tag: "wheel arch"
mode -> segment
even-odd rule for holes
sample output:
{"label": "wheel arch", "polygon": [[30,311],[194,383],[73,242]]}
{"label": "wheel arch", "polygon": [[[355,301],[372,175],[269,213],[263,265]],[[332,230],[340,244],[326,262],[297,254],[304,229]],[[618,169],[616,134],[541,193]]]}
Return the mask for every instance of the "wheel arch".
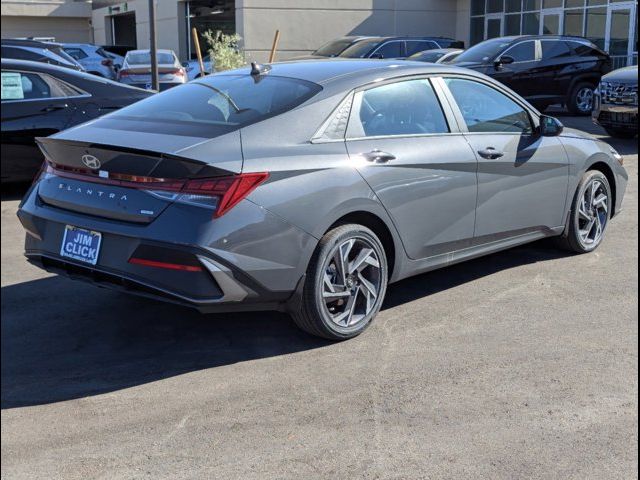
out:
{"label": "wheel arch", "polygon": [[611,188],[613,198],[611,203],[612,207],[611,217],[615,216],[616,212],[617,198],[617,188],[616,177],[614,172],[612,168],[605,162],[601,160],[596,160],[587,167],[586,171],[598,171],[602,173],[607,179]]}

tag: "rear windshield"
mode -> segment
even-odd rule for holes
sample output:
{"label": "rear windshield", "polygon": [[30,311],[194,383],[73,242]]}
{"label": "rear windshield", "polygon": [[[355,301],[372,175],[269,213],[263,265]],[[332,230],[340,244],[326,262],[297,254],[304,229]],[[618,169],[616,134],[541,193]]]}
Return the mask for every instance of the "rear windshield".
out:
{"label": "rear windshield", "polygon": [[317,84],[297,79],[274,76],[265,76],[257,80],[248,75],[215,75],[171,89],[129,106],[109,116],[110,119],[134,120],[136,125],[128,125],[123,128],[167,134],[196,136],[211,138],[222,135],[295,108],[318,93],[322,88]]}
{"label": "rear windshield", "polygon": [[510,40],[506,41],[502,39],[494,39],[485,41],[474,46],[467,50],[457,57],[454,63],[472,62],[475,63],[484,63],[492,60],[507,47],[513,42]]}
{"label": "rear windshield", "polygon": [[[126,60],[129,65],[149,65],[151,62],[151,56],[149,52],[144,53],[131,53],[127,55]],[[173,64],[175,60],[173,55],[169,53],[157,53],[157,60],[159,64]]]}
{"label": "rear windshield", "polygon": [[354,42],[351,40],[337,40],[330,42],[321,47],[313,53],[315,55],[329,57],[335,57],[341,53]]}

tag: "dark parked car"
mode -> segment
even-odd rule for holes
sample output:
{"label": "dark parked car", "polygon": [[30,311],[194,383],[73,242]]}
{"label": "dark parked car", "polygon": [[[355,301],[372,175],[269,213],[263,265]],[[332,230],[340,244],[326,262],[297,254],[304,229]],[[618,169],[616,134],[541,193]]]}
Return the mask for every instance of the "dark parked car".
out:
{"label": "dark parked car", "polygon": [[621,138],[632,138],[638,135],[638,66],[631,66],[614,71],[603,77],[596,93],[593,117],[594,122],[602,126],[612,137]]}
{"label": "dark parked car", "polygon": [[84,71],[84,67],[66,52],[61,45],[53,43],[30,40],[12,39],[3,39],[1,42],[1,54],[2,58],[10,59],[25,60],[46,63],[80,71]]}
{"label": "dark parked car", "polygon": [[505,84],[521,95],[541,111],[553,104],[564,104],[572,114],[588,115],[592,112],[594,91],[603,75],[611,71],[612,65],[610,56],[587,39],[579,37],[541,35],[543,36],[519,36],[498,38],[485,41],[468,49],[454,60],[451,64],[472,69],[490,76]]}
{"label": "dark parked car", "polygon": [[328,42],[313,52],[309,55],[295,57],[291,60],[317,59],[322,58],[331,58],[339,56],[343,51],[360,41],[371,38],[370,36],[345,36],[334,39]]}
{"label": "dark parked car", "polygon": [[35,142],[35,137],[44,137],[118,109],[149,96],[148,92],[85,73],[42,63],[18,60],[2,59],[1,138],[2,149],[1,158],[1,182],[30,180],[42,165],[43,157]]}
{"label": "dark parked car", "polygon": [[405,58],[420,52],[428,50],[447,48],[464,48],[464,42],[442,37],[371,37],[358,41],[337,56],[347,58],[373,58],[382,59]]}
{"label": "dark parked car", "polygon": [[332,59],[247,67],[205,76],[103,117],[38,141],[47,156],[47,165],[20,205],[18,216],[26,231],[25,253],[29,261],[45,269],[104,286],[193,307],[203,312],[267,309],[288,310],[302,330],[335,340],[350,338],[364,331],[380,310],[388,283],[539,239],[556,236],[561,247],[580,253],[592,252],[603,242],[610,219],[620,211],[628,179],[621,156],[608,144],[579,131],[564,128],[558,120],[541,114],[501,83],[466,69],[416,62]]}

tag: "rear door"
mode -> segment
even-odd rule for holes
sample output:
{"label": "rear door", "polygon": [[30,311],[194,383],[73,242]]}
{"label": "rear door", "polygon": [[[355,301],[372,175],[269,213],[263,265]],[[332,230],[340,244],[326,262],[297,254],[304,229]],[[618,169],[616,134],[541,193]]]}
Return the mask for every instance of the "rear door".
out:
{"label": "rear door", "polygon": [[540,80],[539,84],[548,97],[564,98],[570,93],[568,92],[573,76],[579,68],[580,58],[573,56],[572,52],[567,43],[561,40],[541,40],[541,46],[542,58],[540,70]]}
{"label": "rear door", "polygon": [[478,161],[478,197],[475,236],[478,244],[534,232],[545,231],[563,225],[568,186],[568,159],[558,138],[539,136],[530,112],[515,98],[491,84],[482,80],[451,76],[443,80],[451,96],[453,107],[457,107],[460,123],[465,125],[468,131],[465,136],[476,154]]}
{"label": "rear door", "polygon": [[69,124],[74,112],[75,106],[69,94],[73,93],[66,86],[49,75],[33,72],[2,70],[2,179],[27,180],[33,176],[43,161],[43,157],[35,143],[35,137],[50,135],[66,128]]}
{"label": "rear door", "polygon": [[439,101],[433,81],[428,78],[415,78],[395,81],[356,92],[347,131],[347,146],[350,157],[389,213],[399,232],[408,256],[414,260],[450,252],[470,245],[474,231],[477,184],[476,173],[477,161],[465,138],[459,131],[448,105]]}

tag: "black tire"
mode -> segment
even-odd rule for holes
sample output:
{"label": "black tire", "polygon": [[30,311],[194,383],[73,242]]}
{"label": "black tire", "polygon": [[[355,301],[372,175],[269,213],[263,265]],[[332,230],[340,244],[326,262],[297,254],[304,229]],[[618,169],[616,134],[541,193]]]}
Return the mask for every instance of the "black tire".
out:
{"label": "black tire", "polygon": [[[592,170],[586,172],[583,177],[578,186],[573,199],[571,211],[568,216],[566,228],[562,236],[557,238],[557,245],[562,249],[581,254],[593,252],[600,246],[605,237],[611,214],[612,202],[613,198],[611,188],[607,178],[601,171]],[[580,204],[587,189],[590,187],[594,180],[599,182],[603,185],[609,200],[606,221],[604,225],[602,234],[598,242],[593,244],[588,244],[583,241],[579,232],[579,222],[580,216],[579,212]]]}
{"label": "black tire", "polygon": [[[586,116],[591,114],[593,107],[593,93],[596,87],[592,84],[587,82],[581,82],[574,86],[571,92],[567,102],[567,107],[570,113],[580,116]],[[591,89],[591,105],[589,108],[585,108],[581,102],[579,97],[580,97],[585,89]]]}
{"label": "black tire", "polygon": [[[313,335],[336,341],[345,340],[359,335],[369,326],[380,310],[385,296],[388,280],[388,264],[384,247],[376,235],[369,229],[361,225],[353,224],[346,224],[335,228],[328,232],[321,240],[310,262],[299,306],[291,314],[296,325],[303,330]],[[371,309],[356,323],[346,326],[339,325],[333,321],[323,296],[325,285],[325,274],[330,271],[331,263],[338,248],[353,239],[368,245],[373,250],[379,261],[379,282],[378,294]]]}
{"label": "black tire", "polygon": [[612,128],[605,128],[606,131],[609,136],[614,138],[625,139],[634,139],[637,134],[638,133],[633,131],[627,130],[623,130]]}

